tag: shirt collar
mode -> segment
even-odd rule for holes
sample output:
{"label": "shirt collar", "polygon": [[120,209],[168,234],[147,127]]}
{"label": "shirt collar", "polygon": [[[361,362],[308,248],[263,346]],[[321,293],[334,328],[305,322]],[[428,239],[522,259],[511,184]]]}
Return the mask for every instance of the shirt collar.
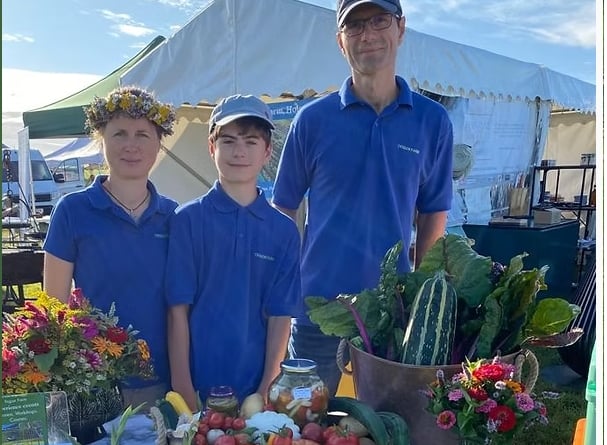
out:
{"label": "shirt collar", "polygon": [[[93,183],[88,187],[89,191],[89,198],[93,207],[100,209],[110,209],[114,204],[110,197],[103,188],[102,184],[107,179],[108,175],[97,175]],[[169,204],[165,200],[161,200],[160,196],[152,182],[148,180],[147,183],[147,188],[150,192],[150,202],[145,213],[149,211],[156,213],[167,214],[173,211]]]}
{"label": "shirt collar", "polygon": [[[352,89],[352,77],[350,76],[343,82],[339,92],[341,107],[341,109],[356,103],[364,104],[365,102],[358,98],[354,93]],[[406,81],[401,76],[394,76],[399,90],[399,94],[395,102],[399,106],[407,106],[412,107],[412,92]]]}
{"label": "shirt collar", "polygon": [[209,192],[208,196],[214,208],[221,213],[228,213],[235,212],[241,209],[246,210],[261,220],[265,219],[269,208],[269,205],[263,191],[259,188],[257,188],[258,194],[256,199],[252,203],[245,207],[242,206],[229,196],[224,190],[218,180],[214,184]]}

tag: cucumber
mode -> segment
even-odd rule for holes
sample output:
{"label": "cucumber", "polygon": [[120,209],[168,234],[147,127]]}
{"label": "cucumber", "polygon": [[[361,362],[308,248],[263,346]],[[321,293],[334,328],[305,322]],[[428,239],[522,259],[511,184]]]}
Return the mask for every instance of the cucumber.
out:
{"label": "cucumber", "polygon": [[174,430],[178,423],[179,417],[175,409],[172,404],[165,399],[160,399],[156,401],[156,405],[163,417],[166,428],[169,429]]}
{"label": "cucumber", "polygon": [[440,271],[424,282],[413,300],[409,319],[403,340],[403,350],[401,362],[405,364],[416,365],[446,365],[451,363],[457,313],[457,298],[454,288],[447,280],[445,271]]}
{"label": "cucumber", "polygon": [[392,445],[409,445],[410,443],[408,428],[406,421],[399,415],[393,412],[379,411],[377,414],[383,422],[392,440]]}
{"label": "cucumber", "polygon": [[340,411],[352,416],[367,428],[371,437],[376,444],[390,444],[390,438],[382,420],[370,406],[360,401],[350,397],[334,397],[329,399],[328,407],[328,411]]}

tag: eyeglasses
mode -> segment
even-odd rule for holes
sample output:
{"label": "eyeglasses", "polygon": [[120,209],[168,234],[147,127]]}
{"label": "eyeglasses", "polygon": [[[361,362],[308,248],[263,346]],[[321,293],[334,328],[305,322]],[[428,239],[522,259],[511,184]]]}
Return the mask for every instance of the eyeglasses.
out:
{"label": "eyeglasses", "polygon": [[369,24],[370,28],[375,31],[385,30],[391,26],[393,16],[399,19],[401,18],[390,13],[381,13],[366,19],[354,20],[344,23],[339,30],[349,37],[353,37],[361,34],[364,32],[366,24]]}

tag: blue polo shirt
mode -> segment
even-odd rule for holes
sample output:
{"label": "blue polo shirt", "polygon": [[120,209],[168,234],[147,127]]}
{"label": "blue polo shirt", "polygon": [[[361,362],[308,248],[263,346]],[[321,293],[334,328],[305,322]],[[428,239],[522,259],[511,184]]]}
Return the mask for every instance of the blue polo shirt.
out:
{"label": "blue polo shirt", "polygon": [[[282,154],[274,187],[273,203],[285,208],[295,209],[308,191],[308,212],[302,250],[302,295],[334,298],[340,293],[357,293],[366,288],[377,287],[381,262],[387,250],[401,239],[406,247],[400,257],[399,271],[409,271],[408,249],[416,208],[422,213],[445,211],[450,208],[452,197],[452,125],[444,107],[428,98],[413,92],[402,78],[395,77],[400,91],[398,98],[379,114],[368,104],[358,99],[351,89],[351,78],[346,79],[340,90],[302,107],[292,122]],[[302,313],[297,323],[311,324]]]}
{"label": "blue polo shirt", "polygon": [[141,387],[162,382],[170,384],[166,332],[166,304],[164,294],[164,276],[168,244],[169,222],[178,203],[159,194],[149,180],[147,186],[150,193],[150,204],[137,223],[130,218],[125,211],[111,200],[100,184],[108,177],[100,174],[87,189],[63,196],[53,210],[47,235],[43,247],[45,251],[74,264],[74,283],[94,305],[106,313],[114,301],[120,326],[131,326],[141,332],[137,335],[148,342],[155,369],[160,380],[145,380],[129,379],[128,384],[133,387]]}
{"label": "blue polo shirt", "polygon": [[240,399],[254,392],[260,383],[264,367],[267,323],[270,316],[290,316],[297,313],[301,306],[299,265],[300,239],[295,223],[288,217],[270,206],[261,190],[254,202],[244,208],[225,193],[217,181],[207,194],[178,208],[172,223],[167,270],[167,293],[169,305],[188,304],[190,308],[191,371],[194,385],[204,400],[211,386],[231,385]]}

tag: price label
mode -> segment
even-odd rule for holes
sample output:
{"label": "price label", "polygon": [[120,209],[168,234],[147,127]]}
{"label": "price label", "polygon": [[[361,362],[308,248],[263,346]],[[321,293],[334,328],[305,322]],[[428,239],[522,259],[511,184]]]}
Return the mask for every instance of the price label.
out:
{"label": "price label", "polygon": [[295,387],[297,388],[293,388],[292,393],[293,397],[295,400],[306,399],[311,399],[311,390],[310,388],[302,387]]}

